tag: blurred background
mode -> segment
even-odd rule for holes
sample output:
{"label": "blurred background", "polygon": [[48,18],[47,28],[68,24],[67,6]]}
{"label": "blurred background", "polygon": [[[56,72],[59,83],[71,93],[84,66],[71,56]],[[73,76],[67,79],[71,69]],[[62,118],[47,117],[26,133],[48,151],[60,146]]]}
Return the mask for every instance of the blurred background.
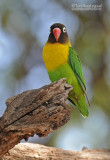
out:
{"label": "blurred background", "polygon": [[[40,138],[36,135],[28,140],[29,142],[45,144],[45,145],[50,146],[59,147],[64,149],[81,150],[83,146],[90,148],[110,148],[110,1],[108,0],[72,0],[31,0],[0,0],[0,116],[2,116],[6,108],[5,101],[8,98],[25,90],[39,88],[50,83],[50,82],[42,57],[42,50],[44,45],[47,40],[49,33],[49,29],[52,24],[58,22],[65,24],[73,47],[78,53],[83,65],[83,69],[87,85],[87,92],[92,106],[89,109],[90,114],[88,118],[83,118],[80,114],[76,107],[72,107],[73,111],[71,116],[71,120],[64,126],[55,132],[44,138]],[[95,5],[91,6],[88,5]]]}

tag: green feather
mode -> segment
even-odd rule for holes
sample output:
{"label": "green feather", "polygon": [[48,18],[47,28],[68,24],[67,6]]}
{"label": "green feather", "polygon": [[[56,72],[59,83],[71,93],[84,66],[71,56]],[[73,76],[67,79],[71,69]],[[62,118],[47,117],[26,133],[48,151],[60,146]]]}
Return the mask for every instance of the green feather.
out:
{"label": "green feather", "polygon": [[73,90],[69,92],[69,96],[68,98],[79,110],[84,117],[87,117],[89,113],[88,112],[87,103],[86,105],[85,97],[80,85],[79,86],[78,80],[70,65],[71,64],[66,63],[62,65],[57,68],[53,71],[49,71],[48,73],[50,78],[52,82],[54,82],[60,79],[65,77],[67,81],[67,83],[73,86]]}
{"label": "green feather", "polygon": [[86,90],[86,85],[84,76],[82,70],[82,65],[79,58],[77,53],[74,51],[72,47],[69,47],[69,54],[68,61],[70,65],[78,79],[78,82],[79,80],[82,86],[80,86]]}
{"label": "green feather", "polygon": [[85,80],[82,69],[82,65],[77,53],[76,53],[75,49],[74,51],[72,47],[69,47],[69,51],[68,62],[70,65],[75,74],[82,89],[87,99],[89,106],[90,104],[86,91],[86,85]]}

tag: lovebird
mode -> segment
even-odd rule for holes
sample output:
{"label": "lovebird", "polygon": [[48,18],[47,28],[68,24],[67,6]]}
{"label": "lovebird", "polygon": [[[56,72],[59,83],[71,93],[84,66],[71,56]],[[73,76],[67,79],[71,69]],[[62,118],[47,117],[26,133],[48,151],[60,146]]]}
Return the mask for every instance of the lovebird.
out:
{"label": "lovebird", "polygon": [[69,92],[68,96],[68,100],[77,107],[80,112],[83,115],[81,116],[87,117],[89,113],[88,111],[88,107],[86,101],[87,94],[86,93],[86,85],[84,75],[82,69],[82,65],[77,53],[76,52],[72,47],[68,36],[66,27],[62,24],[58,23],[54,23],[50,28],[50,33],[47,41],[43,49],[43,58],[49,77],[52,82],[54,82],[62,78],[66,78],[66,82],[71,85],[73,86],[73,90]]}

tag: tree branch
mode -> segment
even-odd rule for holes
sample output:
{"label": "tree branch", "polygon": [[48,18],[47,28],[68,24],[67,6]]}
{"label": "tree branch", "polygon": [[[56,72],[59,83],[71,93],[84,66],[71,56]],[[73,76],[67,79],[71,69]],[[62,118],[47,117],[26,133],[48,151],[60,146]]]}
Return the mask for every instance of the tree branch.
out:
{"label": "tree branch", "polygon": [[27,143],[21,143],[17,145],[12,149],[5,155],[4,155],[2,160],[21,160],[19,159],[26,160],[110,160],[110,150],[101,149],[97,149],[91,150],[85,149],[81,151],[73,151],[65,150],[58,148],[48,147],[43,145]]}
{"label": "tree branch", "polygon": [[7,108],[4,114],[0,119],[0,158],[9,150],[15,146],[17,144],[24,138],[27,141],[30,136],[34,136],[34,134],[36,134],[41,137],[42,136],[46,136],[66,123],[67,123],[70,118],[70,113],[71,109],[67,104],[66,106],[65,100],[67,99],[69,91],[72,90],[72,86],[66,84],[66,80],[64,79],[59,80],[59,81],[43,87],[39,89],[37,89],[26,91],[20,94],[8,99],[6,102]]}

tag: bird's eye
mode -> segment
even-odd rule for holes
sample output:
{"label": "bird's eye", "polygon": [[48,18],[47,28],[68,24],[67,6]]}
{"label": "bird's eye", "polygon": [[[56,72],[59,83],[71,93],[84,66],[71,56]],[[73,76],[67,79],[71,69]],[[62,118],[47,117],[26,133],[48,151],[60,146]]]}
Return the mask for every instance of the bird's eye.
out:
{"label": "bird's eye", "polygon": [[66,32],[66,27],[63,27],[63,32]]}
{"label": "bird's eye", "polygon": [[51,27],[50,29],[50,34],[51,32]]}

